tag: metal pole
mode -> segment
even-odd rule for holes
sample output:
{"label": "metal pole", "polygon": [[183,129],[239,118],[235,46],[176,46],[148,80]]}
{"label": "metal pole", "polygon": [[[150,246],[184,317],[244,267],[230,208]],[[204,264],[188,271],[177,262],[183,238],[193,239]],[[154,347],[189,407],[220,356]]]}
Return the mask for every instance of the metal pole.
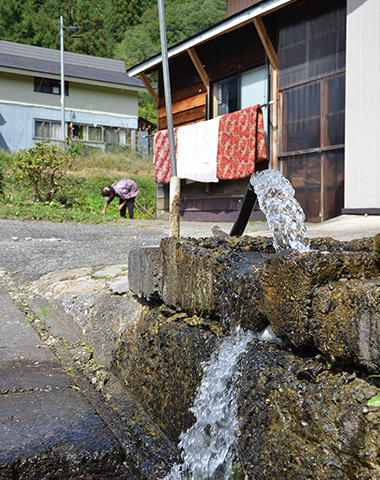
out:
{"label": "metal pole", "polygon": [[164,0],[158,0],[158,6],[162,59],[162,63],[164,87],[166,113],[169,142],[169,149],[171,165],[170,194],[170,237],[180,237],[180,224],[179,220],[180,216],[180,181],[177,175],[177,171],[173,122],[171,95],[169,67],[167,47],[166,26]]}
{"label": "metal pole", "polygon": [[64,26],[63,17],[61,14],[60,19],[60,43],[61,65],[61,139],[64,143],[66,139],[65,124],[65,93],[64,70]]}

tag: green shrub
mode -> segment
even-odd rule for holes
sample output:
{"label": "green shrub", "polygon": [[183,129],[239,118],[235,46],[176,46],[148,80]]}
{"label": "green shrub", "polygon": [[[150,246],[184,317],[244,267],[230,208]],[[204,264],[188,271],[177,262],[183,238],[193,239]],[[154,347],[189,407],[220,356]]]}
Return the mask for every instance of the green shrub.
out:
{"label": "green shrub", "polygon": [[14,163],[15,177],[18,182],[26,182],[31,186],[37,199],[41,202],[49,202],[53,200],[59,188],[59,184],[70,166],[72,157],[69,150],[53,144],[42,142],[27,150],[22,150],[17,155]]}
{"label": "green shrub", "polygon": [[14,156],[10,153],[0,150],[0,192],[1,194],[4,190],[5,181],[7,172],[10,164],[11,164],[13,157]]}

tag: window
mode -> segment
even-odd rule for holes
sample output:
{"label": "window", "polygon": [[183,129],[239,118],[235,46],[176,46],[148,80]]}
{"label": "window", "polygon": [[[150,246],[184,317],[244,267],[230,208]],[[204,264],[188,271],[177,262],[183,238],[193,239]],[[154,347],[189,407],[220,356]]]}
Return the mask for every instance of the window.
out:
{"label": "window", "polygon": [[103,136],[103,134],[102,127],[94,126],[88,126],[88,139],[89,141],[98,142],[102,142]]}
{"label": "window", "polygon": [[61,139],[61,123],[59,122],[47,120],[35,120],[35,137],[45,139],[50,139],[57,140]]}
{"label": "window", "polygon": [[308,221],[325,220],[339,214],[343,206],[345,91],[345,50],[346,10],[344,1],[336,1],[331,7],[297,18],[290,16],[284,20],[279,32],[279,67],[280,89],[282,93],[282,111],[280,155],[282,171],[296,189],[296,197],[304,210]]}
{"label": "window", "polygon": [[[34,77],[34,91],[41,93],[48,93],[57,95],[61,95],[61,84],[60,80],[38,77]],[[65,96],[68,96],[69,92],[69,83],[65,81]]]}
{"label": "window", "polygon": [[70,128],[70,135],[72,139],[89,143],[95,143],[113,145],[131,146],[132,138],[132,129],[116,127],[100,126],[95,124],[91,125],[71,123]]}
{"label": "window", "polygon": [[239,81],[238,83],[239,77],[235,77],[218,82],[216,86],[217,88],[217,115],[220,115],[228,113],[233,112],[239,109],[239,87],[238,89]]}
{"label": "window", "polygon": [[227,113],[242,109],[254,105],[267,103],[268,99],[268,71],[267,67],[260,67],[214,83],[213,88],[214,101],[213,114],[214,117]]}
{"label": "window", "polygon": [[111,127],[105,127],[104,130],[104,140],[106,144],[119,144],[119,128]]}
{"label": "window", "polygon": [[77,140],[88,140],[88,129],[87,125],[75,124],[73,124],[71,128],[72,138],[72,139]]}

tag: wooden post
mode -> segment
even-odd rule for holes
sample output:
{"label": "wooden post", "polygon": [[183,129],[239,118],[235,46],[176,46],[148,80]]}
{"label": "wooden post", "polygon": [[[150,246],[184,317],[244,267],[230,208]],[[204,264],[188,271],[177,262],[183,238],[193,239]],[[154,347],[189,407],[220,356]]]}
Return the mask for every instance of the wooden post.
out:
{"label": "wooden post", "polygon": [[263,45],[271,65],[272,69],[272,91],[273,99],[272,122],[273,135],[272,142],[272,168],[277,169],[278,143],[278,95],[278,56],[267,32],[261,17],[256,17],[252,20]]}
{"label": "wooden post", "polygon": [[206,71],[203,66],[194,48],[192,47],[188,49],[187,50],[187,51],[199,75],[203,83],[207,90],[209,83],[209,78]]}
{"label": "wooden post", "polygon": [[140,74],[141,79],[143,82],[148,91],[152,97],[157,107],[159,104],[159,98],[152,86],[149,80],[143,71]]}
{"label": "wooden post", "polygon": [[164,4],[164,0],[158,0],[158,4],[160,31],[161,46],[163,75],[167,124],[169,140],[169,147],[171,166],[170,193],[170,213],[169,217],[170,221],[170,236],[179,238],[180,234],[180,181],[177,176],[177,171],[175,145],[171,96],[169,68],[166,32],[166,24]]}

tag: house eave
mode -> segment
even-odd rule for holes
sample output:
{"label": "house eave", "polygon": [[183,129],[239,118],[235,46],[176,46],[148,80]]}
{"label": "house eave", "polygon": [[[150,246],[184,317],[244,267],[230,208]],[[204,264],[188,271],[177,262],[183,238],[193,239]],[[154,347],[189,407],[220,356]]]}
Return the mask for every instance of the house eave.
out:
{"label": "house eave", "polygon": [[[77,83],[89,85],[99,86],[105,88],[111,88],[120,90],[124,90],[140,92],[146,92],[146,88],[143,86],[138,86],[121,83],[113,82],[109,82],[80,77],[65,75],[65,80]],[[26,76],[38,77],[42,76],[46,78],[60,79],[60,75],[54,73],[50,73],[40,70],[32,70],[20,68],[16,68],[3,66],[0,66],[0,72]]]}
{"label": "house eave", "polygon": [[[251,8],[245,10],[226,19],[203,31],[199,34],[181,42],[168,49],[168,59],[172,58],[186,51],[221,35],[250,23],[254,18],[266,15],[288,4],[292,3],[297,0],[265,0]],[[141,73],[148,71],[162,63],[162,54],[157,54],[127,70],[128,75],[132,77]]]}

